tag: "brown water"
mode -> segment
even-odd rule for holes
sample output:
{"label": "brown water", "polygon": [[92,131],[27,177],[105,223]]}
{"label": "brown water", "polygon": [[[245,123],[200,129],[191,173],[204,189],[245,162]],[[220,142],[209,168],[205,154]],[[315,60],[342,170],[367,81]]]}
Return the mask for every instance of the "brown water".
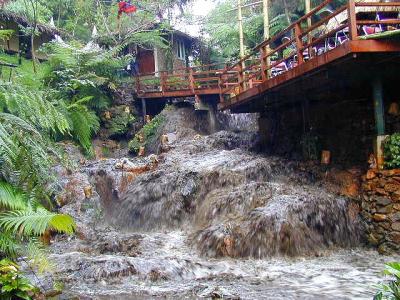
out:
{"label": "brown water", "polygon": [[62,209],[77,218],[79,235],[71,240],[59,239],[53,244],[51,257],[56,265],[54,276],[65,283],[67,292],[64,297],[78,296],[83,299],[195,299],[199,298],[250,299],[371,299],[384,263],[400,258],[379,256],[376,251],[363,249],[363,226],[355,212],[355,204],[351,201],[328,192],[306,172],[298,170],[295,163],[278,158],[263,156],[252,151],[257,145],[257,135],[248,130],[235,133],[227,130],[210,135],[204,134],[192,113],[186,109],[165,111],[167,122],[161,132],[174,134],[176,138],[168,153],[154,157],[91,162],[79,172],[96,186],[96,194],[84,203],[73,202]]}

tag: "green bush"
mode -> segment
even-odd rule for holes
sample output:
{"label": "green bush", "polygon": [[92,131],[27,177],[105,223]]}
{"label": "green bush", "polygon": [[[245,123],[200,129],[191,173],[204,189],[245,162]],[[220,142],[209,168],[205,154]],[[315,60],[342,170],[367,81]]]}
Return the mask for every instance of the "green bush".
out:
{"label": "green bush", "polygon": [[131,128],[132,124],[136,121],[135,116],[131,113],[129,109],[126,109],[126,106],[120,106],[112,109],[111,110],[112,115],[111,119],[107,120],[108,119],[103,118],[104,127],[108,129],[108,133],[109,137],[113,137],[116,138],[121,137],[127,134]]}
{"label": "green bush", "polygon": [[7,259],[2,259],[4,260],[0,260],[0,285],[1,299],[7,300],[18,299],[24,299],[28,300],[33,299],[33,296],[38,293],[39,290],[31,284],[29,280],[23,277],[20,273],[18,265]]}
{"label": "green bush", "polygon": [[395,133],[387,138],[384,142],[384,151],[385,163],[385,167],[391,169],[396,168],[400,168],[400,133]]}
{"label": "green bush", "polygon": [[[158,130],[165,120],[165,117],[161,115],[158,115],[147,124],[143,126],[143,127],[128,144],[129,150],[132,154],[137,154],[141,146],[145,147],[148,142],[152,140],[155,136]],[[142,136],[143,140],[141,143],[140,141]]]}
{"label": "green bush", "polygon": [[374,295],[374,300],[400,300],[400,263],[396,262],[392,262],[385,265],[385,269],[383,273],[391,278],[389,280],[388,282],[379,284],[378,288],[379,288],[378,292]]}

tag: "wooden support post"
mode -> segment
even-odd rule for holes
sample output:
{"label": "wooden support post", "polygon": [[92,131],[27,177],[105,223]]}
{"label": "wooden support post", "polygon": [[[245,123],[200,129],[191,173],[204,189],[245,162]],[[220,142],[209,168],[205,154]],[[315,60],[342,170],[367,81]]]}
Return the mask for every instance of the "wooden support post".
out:
{"label": "wooden support post", "polygon": [[380,74],[373,79],[373,96],[374,104],[375,116],[377,135],[384,135],[385,133],[384,113],[383,94],[382,80]]}
{"label": "wooden support post", "polygon": [[373,92],[374,109],[375,115],[376,131],[377,135],[375,147],[375,154],[377,161],[377,165],[379,169],[382,169],[384,165],[384,157],[383,153],[382,144],[385,138],[385,123],[384,112],[383,91],[382,80],[381,75],[377,75],[373,80],[372,84]]}
{"label": "wooden support post", "polygon": [[355,4],[355,0],[349,0],[348,3],[348,19],[349,25],[348,23],[349,28],[350,40],[356,40],[358,36],[357,29],[356,13]]}
{"label": "wooden support post", "polygon": [[299,65],[303,63],[304,62],[303,53],[303,44],[301,36],[302,32],[300,23],[296,23],[295,28],[295,34],[297,53],[298,59],[298,63]]}
{"label": "wooden support post", "polygon": [[143,98],[141,98],[142,106],[143,123],[144,126],[146,123],[146,117],[147,113],[146,106],[146,100]]}

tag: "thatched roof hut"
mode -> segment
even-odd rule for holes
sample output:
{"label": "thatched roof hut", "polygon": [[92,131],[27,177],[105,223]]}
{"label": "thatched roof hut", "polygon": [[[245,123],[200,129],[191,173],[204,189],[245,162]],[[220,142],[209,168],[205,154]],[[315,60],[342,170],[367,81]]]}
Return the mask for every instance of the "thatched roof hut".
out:
{"label": "thatched roof hut", "polygon": [[[27,27],[34,25],[28,20],[24,17],[18,15],[12,12],[7,11],[3,10],[0,10],[0,20],[14,22],[22,26]],[[50,35],[54,35],[56,34],[60,35],[61,32],[56,28],[51,26],[39,23],[38,25],[37,23],[37,28],[40,33],[45,33]]]}

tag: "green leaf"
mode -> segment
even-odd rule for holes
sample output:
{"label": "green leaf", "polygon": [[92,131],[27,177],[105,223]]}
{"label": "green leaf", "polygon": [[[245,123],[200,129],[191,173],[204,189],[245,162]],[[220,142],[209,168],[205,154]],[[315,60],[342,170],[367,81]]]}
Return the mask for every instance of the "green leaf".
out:
{"label": "green leaf", "polygon": [[43,234],[48,229],[53,229],[59,232],[70,234],[74,232],[76,226],[72,218],[68,215],[58,214],[50,212],[42,208],[35,211],[14,211],[6,212],[0,215],[0,227],[3,227],[7,231],[28,236],[34,235],[38,236]]}

